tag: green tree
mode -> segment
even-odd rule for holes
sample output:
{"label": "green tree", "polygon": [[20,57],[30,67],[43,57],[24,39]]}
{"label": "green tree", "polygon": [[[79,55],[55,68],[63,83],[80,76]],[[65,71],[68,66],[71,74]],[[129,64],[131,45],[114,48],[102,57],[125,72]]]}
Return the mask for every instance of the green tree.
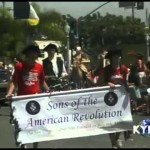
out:
{"label": "green tree", "polygon": [[97,18],[95,14],[94,13],[94,18],[92,15],[82,19],[79,24],[79,34],[86,34],[90,35],[90,41],[93,48],[94,49],[102,49],[103,47],[104,46],[111,47],[117,44],[119,42],[117,41],[122,41],[122,43],[143,43],[145,39],[144,38],[144,25],[139,18],[135,18],[133,22],[133,18],[129,17],[118,16],[107,13],[105,16],[101,16],[99,13]]}
{"label": "green tree", "polygon": [[47,36],[49,40],[53,40],[64,41],[66,36],[64,31],[65,25],[66,23],[61,14],[55,11],[47,11],[42,13],[38,16],[40,17],[40,22],[38,26],[38,30],[39,34],[42,34]]}
{"label": "green tree", "polygon": [[0,52],[1,56],[10,56],[14,57],[17,52],[17,47],[18,43],[23,42],[24,40],[24,33],[23,35],[21,24],[15,20],[14,21],[10,13],[7,8],[3,9],[4,8],[0,8],[0,22],[1,26],[0,31],[1,36],[0,37]]}

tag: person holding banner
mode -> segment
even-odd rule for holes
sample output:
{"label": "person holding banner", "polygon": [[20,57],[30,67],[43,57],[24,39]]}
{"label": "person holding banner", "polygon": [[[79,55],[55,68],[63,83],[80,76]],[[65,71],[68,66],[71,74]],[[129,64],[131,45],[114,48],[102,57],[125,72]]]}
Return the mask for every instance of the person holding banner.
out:
{"label": "person holding banner", "polygon": [[[124,65],[121,63],[122,55],[121,49],[112,49],[106,54],[105,59],[109,59],[110,63],[110,64],[98,71],[97,70],[94,72],[100,73],[99,76],[100,80],[102,76],[103,79],[100,83],[99,81],[99,86],[109,85],[111,88],[115,88],[115,85],[118,84],[124,85],[126,88],[126,83],[128,71],[128,68]],[[121,148],[122,146],[122,144],[119,138],[121,132],[116,132],[114,133],[110,133],[109,136],[111,141],[112,147],[113,148]]]}
{"label": "person holding banner", "polygon": [[[44,72],[43,67],[42,65],[36,62],[36,60],[41,54],[39,47],[36,45],[29,45],[24,49],[22,53],[25,55],[25,60],[21,62],[17,62],[15,65],[15,69],[13,74],[12,76],[12,80],[9,85],[9,87],[7,93],[5,97],[7,99],[11,99],[12,97],[12,95],[15,89],[17,88],[17,95],[27,95],[36,94],[42,91],[46,91],[47,92],[50,90],[48,86],[45,81],[45,76]],[[33,143],[33,147],[36,148],[37,148],[37,143]],[[21,148],[25,148],[25,145],[21,145]]]}
{"label": "person holding banner", "polygon": [[[123,71],[123,65],[121,64],[121,60],[122,56],[120,48],[119,50],[117,49],[113,49],[107,53],[105,57],[106,58],[110,60],[110,65],[104,68],[110,67],[111,68],[107,70],[111,72],[109,74],[110,76],[106,79],[105,79],[110,87],[114,88],[115,86],[115,84],[124,84],[126,83],[127,68],[126,70],[125,66]],[[121,148],[122,146],[122,144],[120,140],[119,141],[120,132],[115,132],[117,133],[111,133],[109,134],[112,146],[112,148]],[[124,71],[125,69],[126,71]]]}

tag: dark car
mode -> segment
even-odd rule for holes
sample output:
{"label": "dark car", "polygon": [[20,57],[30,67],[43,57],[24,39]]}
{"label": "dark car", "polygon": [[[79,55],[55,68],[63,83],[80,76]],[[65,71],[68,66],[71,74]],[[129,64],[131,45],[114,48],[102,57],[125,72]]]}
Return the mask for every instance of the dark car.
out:
{"label": "dark car", "polygon": [[8,84],[10,80],[10,76],[8,71],[4,69],[0,69],[0,103],[4,103],[6,101],[4,99],[7,92]]}

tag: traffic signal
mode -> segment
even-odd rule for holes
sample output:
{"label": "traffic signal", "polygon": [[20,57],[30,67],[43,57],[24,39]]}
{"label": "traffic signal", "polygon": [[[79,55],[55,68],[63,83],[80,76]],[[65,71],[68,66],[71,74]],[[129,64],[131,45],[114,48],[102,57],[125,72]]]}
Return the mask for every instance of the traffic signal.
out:
{"label": "traffic signal", "polygon": [[137,10],[144,9],[144,2],[137,2]]}
{"label": "traffic signal", "polygon": [[79,47],[80,45],[83,49],[83,46],[85,48],[90,47],[90,36],[86,34],[83,34],[79,35]]}
{"label": "traffic signal", "polygon": [[74,49],[75,49],[75,43],[74,36],[70,36],[69,38],[70,44],[71,45],[69,45],[71,50]]}
{"label": "traffic signal", "polygon": [[79,46],[83,47],[84,45],[84,39],[85,41],[84,36],[80,35],[79,35]]}
{"label": "traffic signal", "polygon": [[77,22],[75,20],[71,20],[73,21],[70,21],[69,26],[70,24],[70,34],[72,35],[76,35],[77,31],[76,29],[77,27]]}

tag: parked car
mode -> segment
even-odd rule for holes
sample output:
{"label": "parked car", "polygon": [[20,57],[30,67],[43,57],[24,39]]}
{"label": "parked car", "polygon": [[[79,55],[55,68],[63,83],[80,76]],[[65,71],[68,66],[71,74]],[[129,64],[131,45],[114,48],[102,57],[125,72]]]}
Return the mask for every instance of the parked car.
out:
{"label": "parked car", "polygon": [[0,104],[5,103],[5,96],[7,92],[8,84],[10,80],[10,76],[8,71],[4,69],[0,69]]}

